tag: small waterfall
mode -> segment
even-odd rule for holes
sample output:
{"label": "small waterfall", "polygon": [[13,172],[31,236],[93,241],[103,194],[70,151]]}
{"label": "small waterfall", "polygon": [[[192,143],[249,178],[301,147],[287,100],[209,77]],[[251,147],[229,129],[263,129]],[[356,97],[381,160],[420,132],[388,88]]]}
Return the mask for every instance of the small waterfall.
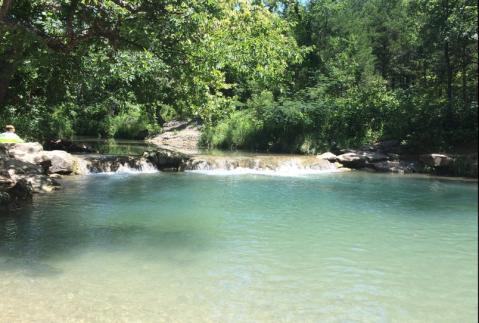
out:
{"label": "small waterfall", "polygon": [[211,174],[224,174],[233,173],[256,174],[264,174],[284,176],[293,176],[297,175],[335,172],[339,171],[334,164],[328,161],[309,156],[300,156],[296,157],[286,156],[274,156],[238,157],[234,158],[226,157],[196,156],[185,161],[180,165],[180,169],[185,171],[200,172]]}
{"label": "small waterfall", "polygon": [[113,155],[109,156],[85,156],[77,157],[78,165],[77,173],[85,175],[97,173],[154,173],[159,171],[156,166],[146,159],[142,157],[122,156],[116,156]]}

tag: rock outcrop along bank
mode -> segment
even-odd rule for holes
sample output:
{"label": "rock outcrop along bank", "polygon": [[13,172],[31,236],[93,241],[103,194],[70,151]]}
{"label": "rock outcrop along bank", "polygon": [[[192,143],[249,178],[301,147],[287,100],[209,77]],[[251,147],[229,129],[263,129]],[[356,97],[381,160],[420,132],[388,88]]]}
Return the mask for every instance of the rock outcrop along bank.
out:
{"label": "rock outcrop along bank", "polygon": [[25,204],[31,201],[34,194],[49,192],[61,188],[57,179],[63,176],[108,172],[148,172],[157,171],[156,167],[145,158],[132,156],[82,156],[72,155],[62,150],[44,151],[42,145],[38,143],[0,143],[0,210],[20,208]]}

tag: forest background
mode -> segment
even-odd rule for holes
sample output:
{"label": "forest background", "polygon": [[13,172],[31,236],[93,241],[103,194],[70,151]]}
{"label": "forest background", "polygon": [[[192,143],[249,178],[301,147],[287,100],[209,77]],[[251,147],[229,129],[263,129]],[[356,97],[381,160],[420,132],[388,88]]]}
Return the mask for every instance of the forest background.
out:
{"label": "forest background", "polygon": [[447,152],[478,150],[478,3],[474,0],[337,0],[281,1],[231,0],[110,0],[2,0],[0,12],[0,124],[15,124],[18,134],[28,140],[41,141],[84,135],[106,138],[133,138],[140,130],[148,129],[151,135],[158,133],[166,121],[179,118],[197,118],[204,122],[201,144],[213,147],[310,154],[327,150],[331,139],[343,146],[357,146],[390,139],[400,140],[411,153],[436,151]]}

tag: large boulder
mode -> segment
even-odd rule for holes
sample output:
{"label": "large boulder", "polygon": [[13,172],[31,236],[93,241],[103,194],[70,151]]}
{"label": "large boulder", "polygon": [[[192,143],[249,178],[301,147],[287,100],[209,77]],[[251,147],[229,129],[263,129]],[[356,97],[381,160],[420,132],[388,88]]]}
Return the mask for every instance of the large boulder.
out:
{"label": "large boulder", "polygon": [[51,165],[49,168],[49,173],[68,175],[75,171],[76,164],[76,160],[73,156],[68,153],[64,151],[56,150],[57,151],[46,152],[51,158]]}
{"label": "large boulder", "polygon": [[345,167],[357,169],[364,168],[366,165],[367,160],[365,156],[360,155],[353,153],[346,153],[348,154],[344,154],[337,157],[338,162],[345,166]]}
{"label": "large boulder", "polygon": [[4,143],[0,143],[0,161],[6,161],[10,159],[9,153],[9,147]]}
{"label": "large boulder", "polygon": [[183,161],[190,158],[188,155],[181,153],[165,149],[159,149],[158,150],[150,151],[143,153],[143,157],[149,160],[152,164],[156,165],[158,169],[162,170],[166,168],[170,169],[173,168],[179,168]]}
{"label": "large boulder", "polygon": [[0,209],[10,209],[19,208],[26,204],[31,202],[33,197],[33,190],[31,184],[26,179],[21,179],[12,186],[5,191],[0,192]]}
{"label": "large boulder", "polygon": [[363,152],[358,152],[358,155],[363,156],[365,157],[367,162],[370,163],[375,163],[380,161],[384,161],[388,160],[388,156],[382,153],[375,151],[361,151]]}
{"label": "large boulder", "polygon": [[327,152],[320,155],[317,155],[317,158],[323,160],[327,160],[331,162],[335,162],[337,160],[337,156],[334,154],[330,152]]}
{"label": "large boulder", "polygon": [[9,152],[8,152],[10,157],[15,158],[20,158],[25,156],[39,153],[43,151],[43,147],[40,143],[36,142],[28,142],[26,143],[22,143],[10,144],[8,148]]}
{"label": "large boulder", "polygon": [[6,170],[12,178],[16,175],[41,175],[42,173],[42,169],[40,165],[38,165],[28,162],[26,162],[20,159],[13,159],[13,158],[6,162],[5,167]]}
{"label": "large boulder", "polygon": [[359,151],[357,149],[341,148],[340,147],[337,151],[338,156],[339,155],[350,154],[355,154]]}
{"label": "large boulder", "polygon": [[[68,153],[60,150],[48,151],[43,151],[43,149],[39,149],[35,144],[30,147],[26,147],[14,148],[10,150],[10,155],[17,160],[27,163],[37,165],[41,167],[40,174],[47,174],[51,173],[56,174],[62,174],[66,175],[70,174],[74,171],[76,159]],[[27,152],[31,150],[31,154]]]}
{"label": "large boulder", "polygon": [[374,152],[378,150],[378,147],[374,145],[366,145],[364,146],[363,146],[359,149],[360,151],[369,152]]}
{"label": "large boulder", "polygon": [[5,164],[6,172],[5,176],[0,176],[0,182],[3,182],[4,190],[13,185],[21,181],[26,181],[31,188],[32,193],[49,192],[57,188],[59,185],[55,180],[43,174],[41,166],[15,159],[12,159]]}
{"label": "large boulder", "polygon": [[407,164],[403,162],[387,161],[382,161],[374,164],[374,168],[378,171],[383,172],[397,173],[402,174],[414,172],[411,169]]}
{"label": "large boulder", "polygon": [[447,167],[451,163],[453,159],[445,155],[439,154],[424,154],[419,156],[420,161],[427,165],[428,165],[435,168],[440,167]]}

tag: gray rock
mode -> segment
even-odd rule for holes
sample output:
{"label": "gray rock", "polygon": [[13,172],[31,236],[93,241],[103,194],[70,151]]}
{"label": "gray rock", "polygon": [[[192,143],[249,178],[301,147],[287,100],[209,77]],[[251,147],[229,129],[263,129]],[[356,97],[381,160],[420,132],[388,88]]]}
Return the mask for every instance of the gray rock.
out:
{"label": "gray rock", "polygon": [[400,157],[400,155],[398,154],[390,153],[386,154],[388,155],[389,160],[394,161],[399,161]]}
{"label": "gray rock", "polygon": [[342,148],[338,150],[338,155],[351,154],[356,154],[357,152],[357,150],[355,149],[344,149]]}
{"label": "gray rock", "polygon": [[17,183],[23,180],[29,183],[31,187],[33,193],[50,192],[54,190],[59,188],[60,185],[53,179],[46,175],[30,174],[17,174],[12,176],[13,180]]}
{"label": "gray rock", "polygon": [[373,163],[381,161],[384,161],[388,159],[388,156],[379,152],[365,151],[361,152],[359,152],[358,155],[363,156],[365,157],[367,162],[369,163]]}
{"label": "gray rock", "polygon": [[371,145],[367,145],[362,147],[361,146],[360,151],[374,152],[378,150],[378,147]]}
{"label": "gray rock", "polygon": [[25,162],[21,160],[12,158],[7,162],[6,162],[5,166],[6,170],[13,179],[15,175],[41,175],[42,173],[42,169],[40,165],[33,164],[28,162]]}
{"label": "gray rock", "polygon": [[452,160],[453,159],[445,155],[439,154],[424,154],[419,156],[420,161],[427,165],[431,166],[432,167],[444,167],[448,166],[451,162]]}
{"label": "gray rock", "polygon": [[6,161],[10,159],[9,153],[9,147],[4,143],[0,143],[0,160]]}
{"label": "gray rock", "polygon": [[18,158],[22,157],[26,155],[36,154],[41,152],[43,151],[43,147],[40,143],[34,142],[36,143],[28,142],[26,143],[20,143],[10,144],[9,148],[9,153],[10,157],[14,158]]}
{"label": "gray rock", "polygon": [[378,162],[374,164],[374,168],[378,171],[385,172],[396,173],[403,174],[412,172],[410,170],[405,163],[386,161],[381,161],[383,162]]}
{"label": "gray rock", "polygon": [[157,149],[159,150],[145,152],[142,156],[146,158],[160,169],[169,168],[178,168],[183,161],[190,158],[190,156],[170,150],[164,149]]}
{"label": "gray rock", "polygon": [[31,185],[28,181],[24,179],[20,179],[14,183],[14,185],[1,194],[2,199],[0,201],[0,207],[11,209],[12,208],[18,208],[26,204],[31,202],[33,197],[33,190]]}
{"label": "gray rock", "polygon": [[74,173],[76,160],[73,156],[68,153],[64,151],[56,150],[57,151],[45,152],[51,156],[51,165],[49,168],[49,173],[64,174],[69,174]]}
{"label": "gray rock", "polygon": [[353,153],[349,153],[338,156],[338,162],[349,168],[356,168],[356,169],[360,168],[364,168],[366,165],[366,157],[364,156]]}
{"label": "gray rock", "polygon": [[317,155],[318,160],[319,159],[326,160],[333,162],[337,160],[337,156],[334,154],[330,152],[327,152],[320,155]]}

